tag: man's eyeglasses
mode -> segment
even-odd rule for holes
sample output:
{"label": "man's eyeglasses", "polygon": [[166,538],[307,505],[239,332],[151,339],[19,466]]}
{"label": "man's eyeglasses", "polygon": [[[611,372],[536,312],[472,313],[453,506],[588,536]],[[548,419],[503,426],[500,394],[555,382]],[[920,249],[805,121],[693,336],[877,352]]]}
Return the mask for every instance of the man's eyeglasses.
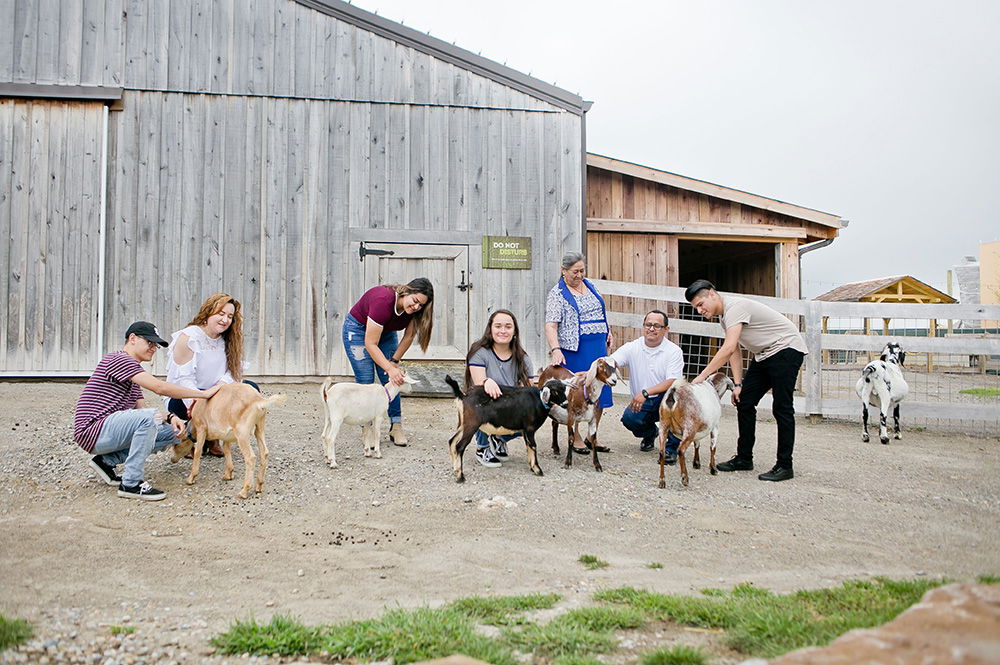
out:
{"label": "man's eyeglasses", "polygon": [[666,326],[660,324],[654,323],[644,323],[642,326],[643,328],[657,330],[665,328]]}

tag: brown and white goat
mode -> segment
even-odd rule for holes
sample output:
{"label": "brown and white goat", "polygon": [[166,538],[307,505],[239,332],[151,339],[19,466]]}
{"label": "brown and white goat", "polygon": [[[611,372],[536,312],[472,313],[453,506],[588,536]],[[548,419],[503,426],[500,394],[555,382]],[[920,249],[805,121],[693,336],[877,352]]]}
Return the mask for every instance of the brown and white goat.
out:
{"label": "brown and white goat", "polygon": [[398,394],[411,392],[411,385],[419,382],[403,373],[403,384],[398,386],[390,382],[384,385],[378,383],[370,384],[360,384],[351,382],[335,383],[332,378],[327,378],[321,389],[321,396],[324,403],[325,423],[322,435],[324,446],[324,454],[330,468],[337,468],[335,453],[335,442],[342,424],[363,426],[364,456],[369,457],[381,458],[380,445],[380,435],[382,423],[387,418],[387,406]]}
{"label": "brown and white goat", "polygon": [[173,447],[171,462],[176,462],[194,448],[192,468],[185,483],[192,486],[198,474],[205,440],[221,440],[225,461],[223,480],[232,480],[234,468],[231,455],[232,442],[237,442],[245,465],[244,482],[238,498],[248,499],[254,475],[257,458],[250,443],[251,433],[255,436],[259,448],[260,468],[256,475],[255,492],[262,492],[269,453],[265,440],[265,422],[267,411],[272,405],[283,403],[286,399],[284,393],[264,398],[255,388],[243,383],[232,383],[222,386],[209,400],[195,400],[186,432],[181,436],[181,442]]}
{"label": "brown and white goat", "polygon": [[[582,440],[590,449],[594,466],[597,471],[602,471],[597,452],[610,452],[606,447],[600,446],[597,439],[597,431],[602,414],[602,408],[599,403],[601,392],[604,386],[615,386],[618,380],[617,363],[613,358],[607,356],[596,359],[584,375],[574,374],[562,366],[547,366],[539,376],[538,385],[543,386],[547,380],[558,379],[567,382],[568,388],[566,409],[556,407],[552,412],[552,448],[555,455],[559,455],[558,434],[558,424],[566,425],[568,432],[568,446],[565,464],[567,468],[571,466],[574,449]],[[586,438],[581,440],[578,428],[583,421],[589,424]]]}
{"label": "brown and white goat", "polygon": [[710,474],[717,475],[715,457],[716,453],[719,423],[721,416],[721,399],[727,390],[733,390],[734,382],[723,373],[715,373],[702,383],[692,384],[682,378],[675,381],[665,393],[660,405],[660,437],[659,441],[660,465],[659,488],[665,488],[664,467],[665,446],[668,430],[680,439],[677,453],[679,461],[682,485],[687,486],[688,482],[685,453],[690,444],[694,442],[693,468],[700,469],[699,441],[706,436],[710,435]]}
{"label": "brown and white goat", "polygon": [[455,432],[449,441],[449,449],[453,464],[453,471],[457,482],[464,482],[463,453],[478,429],[489,435],[498,435],[522,433],[526,442],[529,468],[536,476],[542,476],[543,472],[538,464],[534,434],[557,405],[565,406],[567,386],[561,381],[551,380],[541,388],[518,386],[503,386],[501,395],[494,399],[481,386],[477,386],[464,393],[453,378],[446,375],[445,380],[452,389],[455,396],[458,413],[458,424]]}

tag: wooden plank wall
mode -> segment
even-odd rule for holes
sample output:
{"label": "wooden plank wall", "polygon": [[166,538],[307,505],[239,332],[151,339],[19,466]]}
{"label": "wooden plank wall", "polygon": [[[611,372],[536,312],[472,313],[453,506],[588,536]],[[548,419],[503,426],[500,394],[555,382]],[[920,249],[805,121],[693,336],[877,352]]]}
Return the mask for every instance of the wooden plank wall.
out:
{"label": "wooden plank wall", "polygon": [[[356,252],[359,240],[465,244],[470,247],[470,329],[478,335],[490,310],[505,306],[517,311],[530,353],[543,358],[544,295],[556,278],[562,252],[581,248],[581,117],[498,83],[286,0],[174,0],[162,3],[143,0],[0,0],[14,28],[0,32],[0,81],[124,86],[123,110],[110,114],[106,311],[104,352],[119,345],[122,331],[133,320],[146,317],[167,333],[186,324],[203,298],[220,289],[239,297],[246,309],[250,372],[267,375],[308,375],[347,372],[340,341],[341,316],[364,288]],[[480,270],[479,237],[504,234],[534,237],[534,270]],[[16,352],[5,360],[8,373],[36,365],[23,331],[8,319],[3,345]],[[81,260],[54,249],[67,274],[92,288],[97,272],[86,268],[97,249],[83,239],[72,243],[86,246]],[[74,130],[91,117],[77,110],[60,121],[38,120],[38,127],[81,141],[92,135]],[[18,262],[40,254],[25,226],[10,231]],[[45,282],[35,300],[80,297],[89,308],[93,291],[83,294]],[[93,353],[69,350],[67,358],[50,366],[71,371],[91,370]],[[100,200],[99,169],[91,167],[82,178],[88,203]],[[17,199],[22,209],[48,210],[51,198],[35,200],[37,193]],[[88,208],[73,232],[83,237],[95,218]],[[7,226],[29,223],[8,211]],[[23,297],[10,287],[2,289],[22,307]],[[4,107],[6,125],[16,124],[10,105]],[[63,154],[52,154],[50,164],[68,163]]]}
{"label": "wooden plank wall", "polygon": [[[339,340],[343,314],[364,289],[355,241],[378,229],[380,241],[391,230],[396,240],[470,244],[470,276],[476,284],[470,303],[470,327],[475,335],[490,310],[507,306],[518,312],[526,338],[536,337],[532,355],[541,358],[544,299],[567,243],[579,248],[579,162],[565,155],[579,155],[579,118],[571,114],[453,109],[437,107],[128,92],[114,128],[115,162],[111,202],[113,224],[109,231],[109,336],[141,313],[167,330],[183,326],[203,299],[219,289],[233,294],[246,306],[248,356],[254,360],[254,372],[267,375],[310,375],[346,371]],[[532,271],[480,270],[480,235],[533,236],[536,264]],[[136,272],[145,276],[132,284]]]}
{"label": "wooden plank wall", "polygon": [[97,270],[99,239],[102,132],[104,108],[101,104],[8,100],[0,100],[0,265],[0,350],[0,372],[15,369],[28,373],[60,373],[91,369],[97,358]]}

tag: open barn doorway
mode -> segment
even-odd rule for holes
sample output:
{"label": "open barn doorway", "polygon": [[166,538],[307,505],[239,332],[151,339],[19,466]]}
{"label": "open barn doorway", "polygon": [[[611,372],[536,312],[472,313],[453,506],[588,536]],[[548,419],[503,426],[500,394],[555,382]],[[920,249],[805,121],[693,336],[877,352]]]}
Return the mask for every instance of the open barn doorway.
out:
{"label": "open barn doorway", "polygon": [[689,239],[680,238],[678,242],[678,265],[679,285],[685,287],[697,279],[707,279],[722,291],[768,296],[776,296],[777,256],[775,243]]}

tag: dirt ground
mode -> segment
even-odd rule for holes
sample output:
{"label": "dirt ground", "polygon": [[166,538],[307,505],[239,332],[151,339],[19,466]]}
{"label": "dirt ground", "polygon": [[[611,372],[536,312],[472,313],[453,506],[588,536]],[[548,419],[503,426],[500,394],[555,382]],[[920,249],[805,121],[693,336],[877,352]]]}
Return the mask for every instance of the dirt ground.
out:
{"label": "dirt ground", "polygon": [[[468,595],[555,592],[565,596],[561,608],[586,604],[595,590],[629,585],[673,594],[749,582],[781,593],[871,576],[945,576],[962,581],[1000,572],[1000,443],[996,435],[984,438],[909,431],[888,446],[861,443],[858,424],[798,422],[794,480],[775,484],[756,479],[773,464],[775,429],[764,414],[758,426],[756,471],[709,475],[706,467],[691,471],[690,487],[681,487],[676,467],[668,467],[667,489],[658,489],[655,453],[643,453],[618,421],[624,401],[605,414],[600,437],[614,452],[602,456],[603,474],[578,455],[568,471],[551,453],[548,429],[538,437],[544,478],[529,473],[523,446],[513,442],[510,460],[498,469],[483,468],[467,450],[465,484],[454,483],[446,444],[457,420],[452,399],[405,398],[403,412],[412,445],[402,449],[383,441],[383,459],[364,459],[358,430],[345,427],[338,442],[338,470],[323,464],[318,384],[272,385],[267,392],[286,392],[288,403],[273,410],[268,422],[271,457],[264,494],[244,501],[234,497],[240,485],[221,481],[222,460],[207,458],[195,486],[185,486],[190,460],[171,465],[167,454],[147,461],[147,479],[168,493],[165,502],[148,503],[117,498],[114,489],[96,481],[84,453],[72,441],[71,420],[81,384],[4,382],[0,384],[0,457],[4,481],[0,496],[0,613],[29,619],[42,639],[49,634],[92,640],[110,625],[133,623],[171,654],[209,654],[208,638],[239,618],[292,614],[311,624],[377,616],[384,608],[434,606]],[[726,410],[717,458],[726,460],[735,450],[735,415]],[[604,570],[586,571],[576,559],[590,553],[611,563]]]}

